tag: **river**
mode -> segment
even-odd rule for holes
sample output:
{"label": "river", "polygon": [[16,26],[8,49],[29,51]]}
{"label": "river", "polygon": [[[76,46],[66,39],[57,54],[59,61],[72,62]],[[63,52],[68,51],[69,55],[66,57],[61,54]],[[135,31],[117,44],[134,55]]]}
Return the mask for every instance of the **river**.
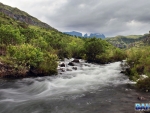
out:
{"label": "river", "polygon": [[[0,79],[0,113],[136,113],[134,109],[134,104],[141,101],[136,98],[140,95],[147,96],[148,99],[148,94],[138,92],[132,87],[133,83],[128,79],[128,77],[120,73],[121,69],[120,62],[110,63],[112,64],[101,65],[86,63],[83,60],[80,64],[76,64],[77,70],[68,71],[60,73],[56,76],[51,76],[32,78],[27,78],[14,80],[10,80]],[[148,100],[144,100],[146,101],[141,102],[148,102]],[[66,68],[72,68],[71,66]]]}

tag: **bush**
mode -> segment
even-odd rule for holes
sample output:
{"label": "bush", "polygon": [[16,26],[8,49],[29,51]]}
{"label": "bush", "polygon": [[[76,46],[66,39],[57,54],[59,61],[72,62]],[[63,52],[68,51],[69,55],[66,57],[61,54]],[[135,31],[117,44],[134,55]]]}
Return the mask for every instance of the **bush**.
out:
{"label": "bush", "polygon": [[11,62],[12,60],[13,64],[19,73],[19,70],[28,70],[29,72],[30,73],[34,75],[50,75],[56,73],[57,73],[57,64],[56,59],[57,61],[57,55],[48,53],[48,52],[43,53],[40,48],[35,48],[35,47],[29,44],[21,44],[23,45],[13,46],[9,46],[7,52],[7,57]]}
{"label": "bush", "polygon": [[23,45],[13,46],[8,46],[7,53],[9,59],[13,61],[14,61],[15,64],[25,66],[30,66],[28,67],[33,66],[35,67],[38,66],[39,63],[43,61],[43,54],[40,50],[39,48],[35,48],[35,47],[29,44],[21,44]]}
{"label": "bush", "polygon": [[117,48],[113,50],[113,54],[112,59],[115,61],[120,61],[126,58],[126,53],[122,50],[121,50],[118,48]]}
{"label": "bush", "polygon": [[105,50],[105,48],[102,40],[97,38],[89,38],[85,41],[85,45],[84,49],[85,47],[85,51],[87,58],[87,60],[91,62],[95,62],[97,60],[96,56],[97,58],[97,55],[102,54]]}
{"label": "bush", "polygon": [[58,64],[57,64],[56,60],[58,60],[57,55],[54,55],[47,52],[47,53],[44,54],[44,61],[42,61],[39,65],[39,67],[38,67],[41,72],[42,73],[48,75],[56,74],[57,72],[57,68]]}
{"label": "bush", "polygon": [[0,28],[0,42],[3,44],[9,45],[10,44],[14,45],[24,43],[25,41],[25,40],[24,36],[20,33],[19,29],[15,28],[11,27],[13,26],[7,25],[1,25]]}
{"label": "bush", "polygon": [[135,80],[139,78],[139,75],[144,74],[148,76],[150,75],[150,58],[149,54],[150,56],[150,51],[147,50],[150,50],[150,47],[148,46],[145,47],[138,48],[134,48],[127,50],[127,64],[129,65],[131,72],[129,76],[130,76],[130,78]]}

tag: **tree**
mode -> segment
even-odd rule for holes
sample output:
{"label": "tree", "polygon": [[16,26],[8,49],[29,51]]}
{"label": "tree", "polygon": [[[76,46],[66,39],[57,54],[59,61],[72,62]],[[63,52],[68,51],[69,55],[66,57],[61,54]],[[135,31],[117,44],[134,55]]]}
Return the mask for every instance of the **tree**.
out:
{"label": "tree", "polygon": [[87,59],[88,61],[92,61],[92,62],[96,61],[96,55],[102,54],[105,50],[105,48],[103,44],[103,41],[101,39],[93,38],[88,38],[85,43],[85,47]]}

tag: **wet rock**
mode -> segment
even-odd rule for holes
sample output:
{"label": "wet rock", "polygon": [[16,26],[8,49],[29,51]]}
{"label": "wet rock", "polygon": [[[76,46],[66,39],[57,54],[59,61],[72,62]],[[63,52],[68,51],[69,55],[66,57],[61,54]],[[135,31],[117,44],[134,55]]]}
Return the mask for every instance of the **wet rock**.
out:
{"label": "wet rock", "polygon": [[73,62],[69,62],[68,65],[73,66],[75,66]]}
{"label": "wet rock", "polygon": [[77,67],[73,67],[72,69],[77,70]]}
{"label": "wet rock", "polygon": [[120,73],[125,73],[125,71],[121,71]]}
{"label": "wet rock", "polygon": [[63,63],[58,66],[62,67],[65,67],[65,64]]}
{"label": "wet rock", "polygon": [[65,72],[65,69],[64,68],[60,68],[61,71],[64,72]]}
{"label": "wet rock", "polygon": [[59,73],[64,72],[65,72],[65,69],[63,68],[59,68],[58,71]]}
{"label": "wet rock", "polygon": [[80,62],[79,59],[75,59],[71,62],[79,63]]}

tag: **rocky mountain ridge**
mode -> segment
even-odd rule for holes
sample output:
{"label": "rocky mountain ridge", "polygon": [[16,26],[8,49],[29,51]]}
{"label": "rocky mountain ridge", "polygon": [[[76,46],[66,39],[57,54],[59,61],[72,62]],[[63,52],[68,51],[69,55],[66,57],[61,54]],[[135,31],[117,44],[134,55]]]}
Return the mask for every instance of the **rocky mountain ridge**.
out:
{"label": "rocky mountain ridge", "polygon": [[19,8],[15,8],[2,4],[0,1],[0,13],[3,13],[8,16],[18,21],[20,21],[30,25],[38,26],[44,28],[53,29],[55,28],[53,28],[49,25],[43,22],[42,22],[36,18],[31,16],[27,13],[18,9]]}
{"label": "rocky mountain ridge", "polygon": [[86,32],[86,34],[83,34],[79,32],[75,31],[70,31],[72,32],[64,32],[65,34],[69,34],[69,35],[81,37],[89,38],[92,37],[90,38],[94,37],[99,38],[103,38],[101,39],[105,38],[105,35],[104,34],[96,33],[91,33],[89,36]]}

